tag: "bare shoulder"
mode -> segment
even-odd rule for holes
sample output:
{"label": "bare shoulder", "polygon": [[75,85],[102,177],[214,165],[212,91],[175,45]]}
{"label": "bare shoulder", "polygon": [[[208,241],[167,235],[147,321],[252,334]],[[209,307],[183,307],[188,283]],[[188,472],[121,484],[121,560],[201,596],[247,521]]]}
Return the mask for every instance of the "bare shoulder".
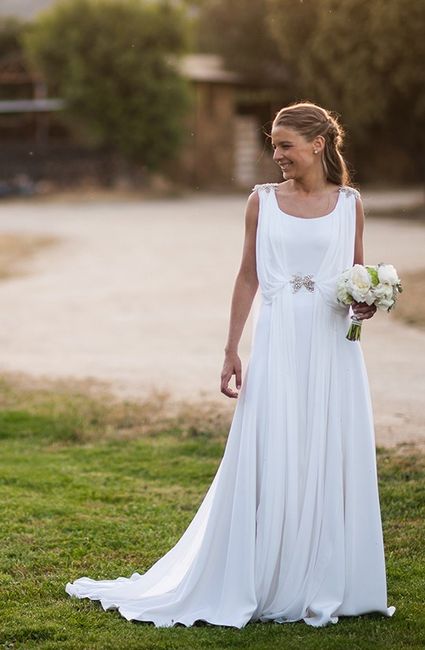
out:
{"label": "bare shoulder", "polygon": [[247,226],[251,226],[255,227],[257,225],[258,217],[260,202],[258,192],[254,189],[249,196],[247,200],[246,208],[245,213],[245,218]]}
{"label": "bare shoulder", "polygon": [[248,198],[246,210],[246,219],[247,225],[252,224],[256,226],[258,220],[258,216],[260,205],[260,193],[264,192],[268,194],[272,191],[276,191],[280,184],[276,182],[267,182],[265,183],[255,184]]}
{"label": "bare shoulder", "polygon": [[356,228],[357,232],[361,233],[363,230],[365,222],[365,217],[362,200],[360,194],[359,195],[355,197],[356,215]]}
{"label": "bare shoulder", "polygon": [[356,203],[356,209],[359,210],[363,211],[363,204],[361,196],[360,195],[355,197],[357,198],[355,199]]}
{"label": "bare shoulder", "polygon": [[356,208],[356,213],[361,213],[364,217],[363,207],[363,203],[361,195],[359,191],[355,188],[350,188],[348,189],[353,190],[349,195],[354,197]]}
{"label": "bare shoulder", "polygon": [[339,192],[344,195],[348,199],[352,199],[354,198],[356,214],[356,226],[358,230],[363,228],[365,217],[364,213],[362,200],[360,192],[358,189],[351,186],[345,185],[339,186]]}

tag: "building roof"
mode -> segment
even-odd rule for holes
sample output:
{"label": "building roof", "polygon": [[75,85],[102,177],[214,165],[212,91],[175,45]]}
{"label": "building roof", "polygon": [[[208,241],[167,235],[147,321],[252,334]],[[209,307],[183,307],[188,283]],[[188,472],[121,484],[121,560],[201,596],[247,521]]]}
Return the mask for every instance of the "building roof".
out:
{"label": "building roof", "polygon": [[31,113],[48,112],[62,110],[66,104],[62,99],[50,98],[44,98],[42,99],[31,99],[9,100],[0,100],[0,114],[9,113]]}

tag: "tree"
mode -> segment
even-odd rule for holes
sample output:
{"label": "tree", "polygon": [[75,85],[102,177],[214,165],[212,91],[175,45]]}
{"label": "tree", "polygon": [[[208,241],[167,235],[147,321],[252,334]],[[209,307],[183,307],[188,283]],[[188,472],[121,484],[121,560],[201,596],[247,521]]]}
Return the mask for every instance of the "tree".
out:
{"label": "tree", "polygon": [[[397,150],[403,154],[409,174],[424,164],[425,130],[425,85],[423,81],[423,61],[425,57],[425,3],[405,0],[344,0],[306,0],[296,3],[291,0],[268,0],[270,28],[290,69],[298,98],[307,97],[341,113],[362,157],[374,155],[378,151],[388,158],[397,159]],[[403,158],[399,155],[398,166]]]}
{"label": "tree", "polygon": [[260,85],[270,83],[282,84],[286,79],[286,71],[279,48],[271,32],[267,18],[267,0],[256,0],[248,2],[244,0],[210,0],[200,4],[197,28],[198,37],[196,45],[203,51],[214,52],[222,55],[228,67],[237,72],[241,73],[246,80]]}
{"label": "tree", "polygon": [[66,103],[65,120],[91,146],[118,152],[127,159],[143,163],[151,171],[161,167],[163,161],[175,158],[185,133],[181,123],[190,104],[189,84],[179,74],[176,63],[186,44],[185,21],[184,12],[165,1],[152,2],[139,0],[66,0],[40,15],[28,29],[23,40],[30,61],[44,75],[52,92],[62,97]]}
{"label": "tree", "polygon": [[21,21],[12,17],[6,17],[4,18],[0,18],[0,60],[5,56],[16,55],[21,54],[21,47],[20,38],[25,24]]}

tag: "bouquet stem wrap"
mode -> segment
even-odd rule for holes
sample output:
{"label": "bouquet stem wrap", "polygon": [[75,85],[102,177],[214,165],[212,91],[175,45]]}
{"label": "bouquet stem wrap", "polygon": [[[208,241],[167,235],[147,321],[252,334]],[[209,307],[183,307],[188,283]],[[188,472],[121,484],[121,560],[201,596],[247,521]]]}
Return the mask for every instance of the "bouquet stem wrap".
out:
{"label": "bouquet stem wrap", "polygon": [[346,338],[351,341],[356,341],[360,340],[361,334],[362,321],[353,316],[351,319],[351,324],[347,333]]}

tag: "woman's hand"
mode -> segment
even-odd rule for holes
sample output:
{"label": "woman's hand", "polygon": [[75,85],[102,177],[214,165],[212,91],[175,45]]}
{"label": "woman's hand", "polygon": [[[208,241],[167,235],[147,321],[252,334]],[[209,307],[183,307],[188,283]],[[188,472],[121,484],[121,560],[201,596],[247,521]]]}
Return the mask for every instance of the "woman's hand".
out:
{"label": "woman's hand", "polygon": [[370,305],[370,306],[365,303],[361,303],[354,301],[351,306],[352,306],[353,312],[356,318],[360,319],[358,320],[369,319],[376,313],[377,309],[375,305]]}
{"label": "woman's hand", "polygon": [[238,398],[238,393],[230,388],[228,384],[232,376],[235,375],[236,384],[236,388],[240,390],[242,379],[242,366],[240,358],[236,352],[226,352],[225,358],[221,375],[221,392],[228,397],[233,398]]}

